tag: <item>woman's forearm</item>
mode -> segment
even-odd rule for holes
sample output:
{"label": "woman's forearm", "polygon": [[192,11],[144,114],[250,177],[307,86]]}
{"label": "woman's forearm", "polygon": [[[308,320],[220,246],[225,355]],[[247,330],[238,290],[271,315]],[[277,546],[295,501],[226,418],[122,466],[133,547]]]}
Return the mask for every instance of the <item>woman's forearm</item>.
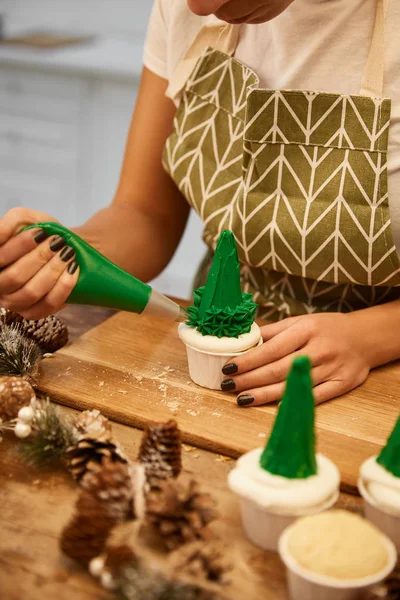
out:
{"label": "woman's forearm", "polygon": [[179,223],[166,223],[165,218],[159,217],[153,213],[148,213],[139,207],[128,204],[114,204],[98,212],[82,226],[73,230],[80,236],[115,263],[143,281],[149,281],[158,275],[166,266],[173,256],[185,226],[185,221],[181,218]]}
{"label": "woman's forearm", "polygon": [[363,342],[363,350],[364,350],[371,368],[377,367],[400,358],[400,300],[356,311],[347,315],[353,322],[359,332]]}
{"label": "woman's forearm", "polygon": [[167,81],[144,69],[134,113],[127,141],[125,154],[118,189],[113,203],[108,207],[100,211],[75,231],[114,262],[143,281],[149,281],[161,272],[172,257],[182,236],[189,212],[188,204],[162,166],[162,154],[165,142],[172,129],[172,123],[175,112],[175,106],[165,95]]}

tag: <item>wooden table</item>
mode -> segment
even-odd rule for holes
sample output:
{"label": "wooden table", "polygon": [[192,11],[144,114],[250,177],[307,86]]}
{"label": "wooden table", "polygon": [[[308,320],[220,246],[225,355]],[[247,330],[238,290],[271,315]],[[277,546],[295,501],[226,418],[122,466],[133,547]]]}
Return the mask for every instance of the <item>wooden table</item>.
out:
{"label": "wooden table", "polygon": [[[0,600],[106,600],[114,597],[101,589],[87,573],[64,558],[57,547],[60,531],[71,515],[77,490],[76,485],[66,473],[49,470],[44,471],[26,467],[18,458],[16,453],[17,443],[10,435],[0,446]],[[186,474],[192,474],[202,483],[202,487],[216,496],[222,518],[214,525],[224,539],[239,552],[245,563],[253,567],[258,578],[244,572],[234,585],[222,589],[223,597],[234,600],[279,600],[287,598],[284,570],[277,556],[272,553],[262,552],[247,542],[242,533],[237,501],[227,488],[226,477],[234,462],[218,455],[187,446],[183,453],[183,466]],[[75,306],[64,310],[61,315],[69,327],[71,340],[107,318],[113,311]],[[142,432],[136,429],[114,423],[113,427],[114,437],[123,445],[131,459],[136,456]],[[359,512],[361,508],[360,498],[342,493],[338,505]],[[72,414],[72,409],[63,409]]]}

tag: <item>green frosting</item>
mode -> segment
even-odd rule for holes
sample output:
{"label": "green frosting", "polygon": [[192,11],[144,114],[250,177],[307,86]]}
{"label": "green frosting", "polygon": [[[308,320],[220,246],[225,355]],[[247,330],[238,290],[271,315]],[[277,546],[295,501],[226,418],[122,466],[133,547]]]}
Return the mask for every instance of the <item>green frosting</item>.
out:
{"label": "green frosting", "polygon": [[203,335],[212,335],[220,338],[225,336],[236,338],[240,335],[249,332],[254,321],[257,305],[253,302],[251,294],[242,293],[240,281],[240,267],[235,238],[231,231],[224,230],[219,237],[211,268],[205,285],[194,292],[194,305],[188,308],[189,318],[186,324],[197,329]]}
{"label": "green frosting", "polygon": [[400,477],[400,417],[399,417],[389,437],[385,446],[378,457],[377,462],[389,472],[396,477]]}
{"label": "green frosting", "polygon": [[286,389],[277,414],[270,438],[260,458],[260,464],[261,468],[273,474],[292,479],[305,479],[317,473],[317,467],[315,449],[314,411],[315,411],[311,377],[311,365],[308,357],[302,356],[295,359],[287,379]]}

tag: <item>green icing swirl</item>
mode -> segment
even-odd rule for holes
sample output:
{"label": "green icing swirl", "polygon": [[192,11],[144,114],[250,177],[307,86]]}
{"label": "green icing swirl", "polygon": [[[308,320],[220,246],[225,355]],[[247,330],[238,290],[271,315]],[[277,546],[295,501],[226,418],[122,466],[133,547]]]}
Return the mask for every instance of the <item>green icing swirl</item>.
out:
{"label": "green icing swirl", "polygon": [[241,303],[233,308],[228,306],[221,308],[211,305],[205,312],[200,310],[200,306],[205,290],[205,286],[197,289],[194,293],[194,305],[188,308],[189,317],[187,325],[197,329],[203,335],[212,335],[219,338],[224,337],[231,337],[238,338],[241,334],[250,332],[250,330],[254,321],[257,308],[257,304],[253,302],[251,294],[243,292],[241,295],[242,299]]}

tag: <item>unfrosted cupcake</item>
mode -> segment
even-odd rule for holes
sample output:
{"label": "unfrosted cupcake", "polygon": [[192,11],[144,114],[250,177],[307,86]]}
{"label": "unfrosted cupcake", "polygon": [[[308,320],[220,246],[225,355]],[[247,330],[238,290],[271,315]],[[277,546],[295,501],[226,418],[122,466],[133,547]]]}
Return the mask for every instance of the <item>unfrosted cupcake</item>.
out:
{"label": "unfrosted cupcake", "polygon": [[394,568],[397,557],[396,550],[392,542],[373,525],[358,515],[342,510],[332,510],[316,515],[303,517],[286,529],[279,541],[279,553],[287,568],[289,592],[291,600],[351,600],[360,598],[364,592],[384,579]]}
{"label": "unfrosted cupcake", "polygon": [[194,305],[188,308],[189,316],[187,323],[179,325],[178,332],[181,339],[186,344],[190,377],[198,385],[212,389],[220,389],[223,378],[222,367],[234,357],[248,351],[262,343],[261,333],[258,325],[254,322],[257,306],[253,301],[251,294],[241,292],[240,275],[240,267],[235,239],[231,231],[225,230],[220,234],[211,268],[205,285],[194,292]]}
{"label": "unfrosted cupcake", "polygon": [[395,544],[397,549],[400,550],[400,419],[399,417],[386,445],[378,456],[372,456],[363,463],[360,469],[358,485],[359,490],[364,500],[364,512],[366,517],[390,537]]}
{"label": "unfrosted cupcake", "polygon": [[294,360],[292,368],[287,379],[286,389],[269,439],[265,449],[252,450],[240,458],[228,478],[229,487],[240,497],[242,520],[245,531],[252,542],[265,549],[276,551],[279,537],[284,529],[300,516],[320,512],[332,506],[336,501],[339,493],[340,475],[334,463],[324,456],[315,452],[314,411],[314,401],[310,371],[310,363],[308,357],[299,357]]}

